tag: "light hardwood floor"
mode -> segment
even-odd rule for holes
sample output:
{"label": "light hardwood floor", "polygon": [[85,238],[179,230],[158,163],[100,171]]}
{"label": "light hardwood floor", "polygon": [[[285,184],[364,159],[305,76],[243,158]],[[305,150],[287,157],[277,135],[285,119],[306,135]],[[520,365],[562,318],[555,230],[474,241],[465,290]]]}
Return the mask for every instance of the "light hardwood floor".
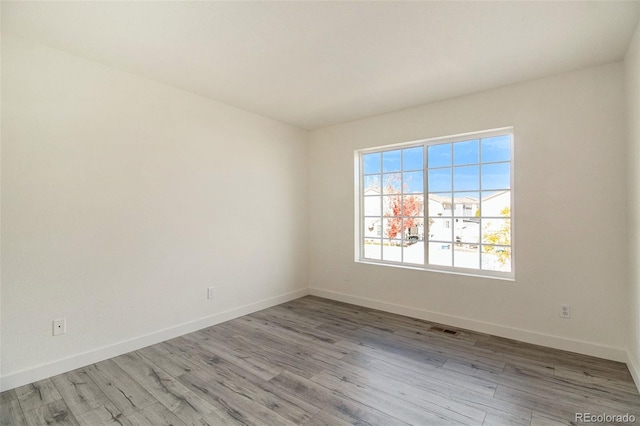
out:
{"label": "light hardwood floor", "polygon": [[429,425],[452,424],[479,425],[540,425],[573,424],[576,413],[634,414],[640,423],[640,397],[624,364],[522,343],[464,330],[452,335],[433,323],[309,296],[152,346],[0,394],[0,420],[2,425],[176,425],[350,425]]}

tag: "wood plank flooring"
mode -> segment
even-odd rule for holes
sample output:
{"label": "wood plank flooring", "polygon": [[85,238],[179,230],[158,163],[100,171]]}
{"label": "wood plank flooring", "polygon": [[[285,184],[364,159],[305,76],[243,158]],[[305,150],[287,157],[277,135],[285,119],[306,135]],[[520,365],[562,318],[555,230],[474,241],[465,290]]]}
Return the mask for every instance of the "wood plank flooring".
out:
{"label": "wood plank flooring", "polygon": [[[0,394],[0,425],[177,425],[422,425],[548,425],[575,424],[575,413],[633,414],[640,423],[640,397],[625,364],[532,345],[310,296],[303,298]],[[441,327],[458,333],[442,332]]]}

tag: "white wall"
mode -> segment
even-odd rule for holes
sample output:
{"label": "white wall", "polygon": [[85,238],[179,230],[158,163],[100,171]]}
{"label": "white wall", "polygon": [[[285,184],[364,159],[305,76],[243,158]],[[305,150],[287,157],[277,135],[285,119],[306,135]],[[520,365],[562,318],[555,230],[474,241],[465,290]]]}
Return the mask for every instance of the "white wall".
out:
{"label": "white wall", "polygon": [[[622,63],[615,63],[379,116],[310,132],[310,293],[532,342],[625,361],[627,310],[626,296],[627,258],[625,254],[627,207],[624,70]],[[354,150],[368,147],[502,127],[515,127],[515,220],[516,282],[354,263],[353,218],[354,192]],[[572,304],[572,319],[559,319],[560,303]],[[348,269],[350,281],[343,280]]]}
{"label": "white wall", "polygon": [[[304,131],[63,53],[3,35],[2,58],[2,269],[0,389],[7,389],[307,293],[307,282],[315,294],[543,344],[621,360],[628,340],[630,359],[640,365],[640,276],[635,260],[640,252],[640,235],[638,231],[640,146],[639,39],[638,30],[624,65],[613,64],[384,115],[311,132],[308,152]],[[515,126],[516,282],[512,282],[359,264],[353,262],[353,151],[360,148],[506,126]],[[629,189],[626,166],[625,89],[631,145]],[[67,318],[68,334],[51,338],[51,319]],[[559,303],[570,303],[574,309],[571,321],[558,318]],[[631,269],[631,326],[627,327],[627,273]],[[206,286],[216,285],[218,298],[206,301]],[[632,231],[630,260],[623,255],[628,234]]]}
{"label": "white wall", "polygon": [[[5,389],[193,330],[230,317],[307,294],[307,132],[61,52],[4,36],[2,50],[2,354],[2,385]],[[52,319],[62,317],[67,319],[67,335],[52,337]],[[207,286],[217,287],[217,299],[206,300]]]}
{"label": "white wall", "polygon": [[629,351],[629,359],[628,363],[637,385],[640,385],[640,268],[639,260],[640,254],[640,24],[636,31],[625,60],[629,149],[629,160],[628,164],[629,178],[629,220],[628,224],[629,252],[629,294],[630,318],[628,347]]}

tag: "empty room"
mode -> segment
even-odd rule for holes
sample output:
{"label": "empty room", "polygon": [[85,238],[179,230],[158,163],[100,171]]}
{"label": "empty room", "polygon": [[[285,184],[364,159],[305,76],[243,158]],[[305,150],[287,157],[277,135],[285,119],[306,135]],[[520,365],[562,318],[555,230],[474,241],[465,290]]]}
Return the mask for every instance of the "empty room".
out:
{"label": "empty room", "polygon": [[0,174],[0,425],[517,425],[632,424],[640,420],[640,3],[636,1],[357,1],[225,2],[203,1],[1,1]]}

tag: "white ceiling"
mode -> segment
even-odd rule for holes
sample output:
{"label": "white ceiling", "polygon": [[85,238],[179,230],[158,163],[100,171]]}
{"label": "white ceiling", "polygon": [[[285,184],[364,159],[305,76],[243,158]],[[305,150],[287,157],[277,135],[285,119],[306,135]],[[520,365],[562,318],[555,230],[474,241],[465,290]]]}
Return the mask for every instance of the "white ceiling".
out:
{"label": "white ceiling", "polygon": [[2,2],[2,32],[33,40],[123,70],[158,81],[303,128],[312,129],[563,72],[623,59],[640,15],[640,1],[615,2],[285,2],[46,2]]}

